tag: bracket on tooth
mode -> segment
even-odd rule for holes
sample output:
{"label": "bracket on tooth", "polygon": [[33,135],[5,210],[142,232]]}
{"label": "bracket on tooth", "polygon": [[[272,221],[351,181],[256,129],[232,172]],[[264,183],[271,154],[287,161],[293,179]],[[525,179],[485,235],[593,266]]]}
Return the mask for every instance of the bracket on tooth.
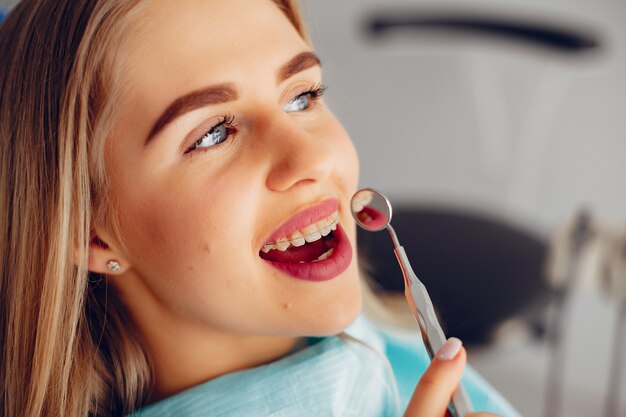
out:
{"label": "bracket on tooth", "polygon": [[291,235],[291,237],[290,241],[292,246],[298,247],[303,246],[306,242],[306,240],[304,236],[299,232],[295,232],[295,233]]}
{"label": "bracket on tooth", "polygon": [[290,241],[286,238],[281,238],[276,242],[274,246],[280,251],[285,251],[290,245]]}

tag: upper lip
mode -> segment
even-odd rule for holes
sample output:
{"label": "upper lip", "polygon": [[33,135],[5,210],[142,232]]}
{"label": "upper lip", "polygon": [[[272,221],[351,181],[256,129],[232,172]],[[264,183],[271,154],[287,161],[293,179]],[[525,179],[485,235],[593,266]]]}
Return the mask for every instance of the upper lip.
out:
{"label": "upper lip", "polygon": [[336,198],[328,198],[315,205],[302,209],[295,214],[288,220],[280,226],[265,240],[264,244],[272,243],[282,237],[288,236],[294,232],[319,221],[327,217],[339,209],[339,200]]}

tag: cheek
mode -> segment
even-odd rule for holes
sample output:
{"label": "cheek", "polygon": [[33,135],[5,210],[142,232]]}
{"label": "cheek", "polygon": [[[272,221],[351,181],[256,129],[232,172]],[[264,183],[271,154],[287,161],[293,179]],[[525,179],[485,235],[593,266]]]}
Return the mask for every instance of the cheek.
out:
{"label": "cheek", "polygon": [[[129,193],[126,197],[126,210],[121,222],[122,229],[129,253],[140,274],[149,277],[161,278],[176,277],[177,282],[194,273],[208,272],[207,267],[219,265],[211,261],[227,252],[227,247],[238,234],[231,229],[234,223],[233,218],[238,218],[239,222],[245,222],[238,211],[236,205],[230,203],[232,197],[218,187],[202,188],[202,184],[180,181],[170,186],[160,186],[155,189],[142,192]],[[220,199],[212,198],[216,195],[220,195]]]}
{"label": "cheek", "polygon": [[171,310],[186,317],[196,317],[207,314],[215,318],[229,310],[223,303],[240,295],[242,282],[231,271],[246,271],[253,267],[249,259],[242,255],[250,245],[250,234],[241,231],[252,230],[249,210],[243,209],[252,205],[234,194],[233,189],[246,189],[247,187],[228,187],[215,184],[208,188],[205,183],[204,189],[177,186],[160,188],[158,193],[148,192],[136,195],[132,201],[128,201],[128,211],[123,229],[132,267],[159,300]]}

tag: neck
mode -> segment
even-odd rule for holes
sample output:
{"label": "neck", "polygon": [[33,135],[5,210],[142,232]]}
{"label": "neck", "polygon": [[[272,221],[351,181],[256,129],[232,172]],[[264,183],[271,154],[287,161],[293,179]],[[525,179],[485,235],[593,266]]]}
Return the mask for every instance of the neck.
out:
{"label": "neck", "polygon": [[200,333],[188,328],[183,330],[178,327],[176,334],[151,334],[147,336],[147,345],[154,365],[155,377],[155,387],[151,400],[153,402],[174,394],[201,383],[229,373],[246,369],[272,362],[292,352],[299,344],[299,340],[295,338],[284,338],[264,336],[247,336],[222,334],[204,329]]}
{"label": "neck", "polygon": [[[149,402],[152,403],[199,384],[229,373],[246,369],[272,362],[290,353],[304,345],[304,338],[254,335],[235,333],[213,328],[200,323],[194,323],[173,314],[162,306],[153,296],[144,296],[149,293],[137,278],[125,277],[125,285],[115,285],[117,291],[130,314],[140,334],[153,366],[154,376],[154,388]],[[143,296],[140,303],[133,302],[141,292]]]}

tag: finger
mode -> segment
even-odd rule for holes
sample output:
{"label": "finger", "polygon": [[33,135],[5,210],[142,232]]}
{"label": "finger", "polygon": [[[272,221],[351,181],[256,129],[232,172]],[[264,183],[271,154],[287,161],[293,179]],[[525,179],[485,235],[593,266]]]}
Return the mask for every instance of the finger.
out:
{"label": "finger", "polygon": [[460,340],[455,338],[449,338],[436,355],[431,364],[421,378],[412,397],[404,417],[441,417],[445,415],[449,403],[454,392],[460,381],[466,361],[466,353]]}

